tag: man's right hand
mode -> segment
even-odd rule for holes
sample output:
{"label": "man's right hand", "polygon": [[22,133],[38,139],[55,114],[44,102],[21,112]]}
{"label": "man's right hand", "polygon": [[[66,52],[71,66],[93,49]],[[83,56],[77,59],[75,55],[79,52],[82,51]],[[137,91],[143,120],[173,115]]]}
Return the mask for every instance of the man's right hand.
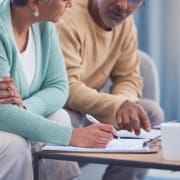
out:
{"label": "man's right hand", "polygon": [[127,100],[121,105],[117,113],[117,123],[118,129],[124,129],[130,131],[134,131],[136,135],[140,134],[140,128],[142,128],[147,131],[149,131],[151,130],[151,126],[150,121],[146,113],[142,107],[137,103],[133,102]]}

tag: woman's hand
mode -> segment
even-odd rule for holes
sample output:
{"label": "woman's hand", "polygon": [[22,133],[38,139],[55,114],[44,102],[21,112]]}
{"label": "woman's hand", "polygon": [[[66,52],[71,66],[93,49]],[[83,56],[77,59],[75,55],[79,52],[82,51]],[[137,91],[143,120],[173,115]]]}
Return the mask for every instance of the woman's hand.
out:
{"label": "woman's hand", "polygon": [[83,147],[100,148],[104,148],[107,144],[113,137],[113,134],[116,134],[116,131],[112,125],[105,124],[99,123],[100,124],[95,124],[85,127],[81,128],[77,128],[73,129],[72,135],[70,143],[70,145],[75,146]]}
{"label": "woman's hand", "polygon": [[23,107],[21,108],[25,107],[23,106],[23,102],[21,97],[19,93],[15,87],[13,83],[13,79],[10,77],[2,77],[4,78],[0,78],[0,103],[5,104],[15,104],[19,107]]}

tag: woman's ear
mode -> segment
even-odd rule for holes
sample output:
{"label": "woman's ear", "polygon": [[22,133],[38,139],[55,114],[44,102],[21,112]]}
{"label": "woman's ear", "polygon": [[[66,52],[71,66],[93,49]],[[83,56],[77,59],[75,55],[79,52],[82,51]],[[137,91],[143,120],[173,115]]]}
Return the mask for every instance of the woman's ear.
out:
{"label": "woman's ear", "polygon": [[28,3],[30,7],[34,10],[37,10],[35,9],[39,8],[40,0],[29,0],[29,2]]}
{"label": "woman's ear", "polygon": [[32,0],[34,4],[35,4],[39,5],[40,1],[41,0]]}

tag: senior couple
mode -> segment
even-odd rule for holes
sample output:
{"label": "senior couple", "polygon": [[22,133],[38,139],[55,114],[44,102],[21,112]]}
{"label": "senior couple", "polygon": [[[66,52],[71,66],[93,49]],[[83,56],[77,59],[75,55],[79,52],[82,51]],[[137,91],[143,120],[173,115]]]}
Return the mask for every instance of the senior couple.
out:
{"label": "senior couple", "polygon": [[[0,4],[0,111],[1,115],[0,122],[0,180],[33,180],[31,152],[39,150],[45,143],[50,143],[67,146],[67,145],[102,148],[112,139],[117,130],[124,129],[140,134],[140,128],[150,131],[152,126],[160,123],[163,119],[163,113],[160,107],[154,102],[150,100],[140,99],[142,90],[142,80],[139,73],[139,55],[137,51],[137,34],[132,15],[143,3],[143,0],[72,0],[27,0],[2,0]],[[80,174],[78,164],[73,162],[42,160],[40,166],[40,180],[70,180]],[[116,166],[109,166],[103,176],[103,180],[125,180],[143,179],[146,170]],[[97,118],[101,123],[83,127],[79,127],[85,114],[90,114]],[[100,91],[109,77],[113,81],[109,94]],[[59,33],[59,41],[57,33]],[[62,48],[62,53],[59,42]]]}

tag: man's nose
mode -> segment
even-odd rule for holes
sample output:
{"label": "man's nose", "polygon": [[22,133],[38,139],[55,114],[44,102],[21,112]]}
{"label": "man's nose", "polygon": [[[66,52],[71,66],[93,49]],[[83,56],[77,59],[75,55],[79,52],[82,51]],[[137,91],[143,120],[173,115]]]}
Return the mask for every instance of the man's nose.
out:
{"label": "man's nose", "polygon": [[128,0],[117,0],[117,6],[119,6],[119,8],[124,9],[126,10],[128,7]]}

